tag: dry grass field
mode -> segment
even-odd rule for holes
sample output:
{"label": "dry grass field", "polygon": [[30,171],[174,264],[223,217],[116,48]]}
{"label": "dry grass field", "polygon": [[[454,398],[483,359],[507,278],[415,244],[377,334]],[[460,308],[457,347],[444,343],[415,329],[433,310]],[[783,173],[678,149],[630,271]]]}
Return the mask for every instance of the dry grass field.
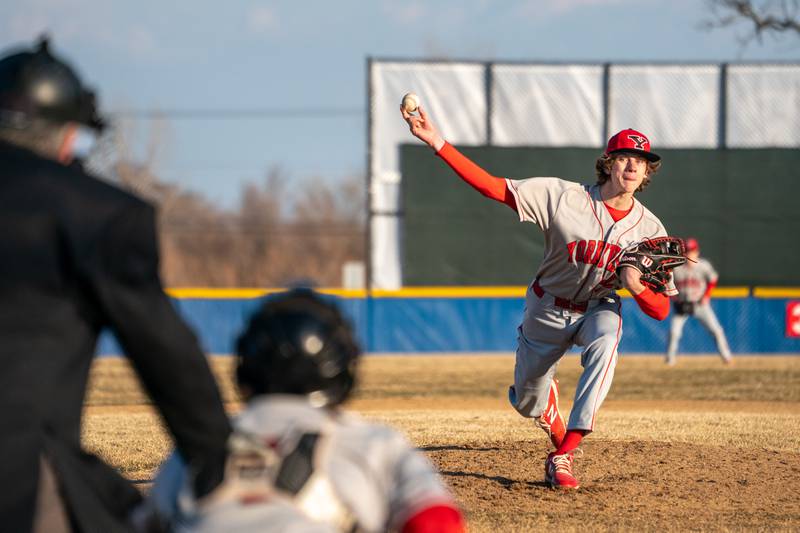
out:
{"label": "dry grass field", "polygon": [[[543,432],[515,413],[506,402],[506,392],[513,369],[512,355],[418,355],[410,356],[374,356],[363,359],[358,391],[346,406],[369,419],[396,426],[436,464],[465,511],[473,532],[526,531],[556,528],[563,531],[795,531],[800,530],[800,356],[737,357],[734,367],[724,367],[716,356],[685,356],[671,369],[655,356],[621,356],[610,395],[600,413],[595,433],[585,439],[575,466],[583,488],[573,493],[556,492],[544,487],[542,469],[549,442]],[[101,359],[95,362],[86,406],[83,432],[85,445],[144,487],[172,445],[124,359]],[[232,358],[214,357],[211,362],[231,414],[241,408],[231,381]],[[558,370],[565,413],[581,369],[578,356],[566,356]]]}

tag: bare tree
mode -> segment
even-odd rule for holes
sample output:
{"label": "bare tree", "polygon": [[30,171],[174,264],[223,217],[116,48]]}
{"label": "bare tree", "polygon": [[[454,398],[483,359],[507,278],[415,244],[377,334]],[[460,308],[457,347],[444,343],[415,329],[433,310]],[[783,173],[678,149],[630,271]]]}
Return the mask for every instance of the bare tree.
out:
{"label": "bare tree", "polygon": [[236,217],[237,237],[237,254],[229,260],[235,267],[237,274],[237,282],[239,286],[262,286],[269,283],[274,277],[275,268],[280,266],[285,260],[282,243],[284,239],[282,230],[287,204],[287,184],[288,178],[284,170],[276,165],[267,171],[261,185],[249,183],[242,188],[240,209]]}
{"label": "bare tree", "polygon": [[290,177],[281,168],[273,167],[260,184],[249,183],[243,187],[240,208],[234,212],[221,210],[200,196],[179,191],[161,206],[160,228],[162,237],[163,259],[162,268],[165,281],[172,286],[251,287],[279,287],[298,282],[305,282],[319,286],[339,286],[344,262],[363,259],[365,227],[363,212],[363,176],[355,176],[336,183],[331,183],[322,178],[309,179],[307,184],[290,186]]}
{"label": "bare tree", "polygon": [[315,280],[322,285],[337,286],[342,282],[342,266],[348,261],[363,260],[365,236],[363,176],[351,176],[339,183],[331,183],[322,178],[310,179],[308,184],[300,189],[306,192],[294,202],[293,218],[286,229],[294,235],[291,245],[294,257],[302,260],[295,267],[293,273],[307,279]]}
{"label": "bare tree", "polygon": [[712,15],[712,19],[707,21],[702,25],[707,29],[723,28],[743,24],[748,27],[747,33],[739,38],[743,47],[755,40],[762,43],[765,36],[770,36],[777,39],[787,35],[800,36],[800,0],[706,0]]}
{"label": "bare tree", "polygon": [[135,124],[117,122],[96,154],[96,168],[107,178],[158,205],[162,279],[169,287],[278,287],[301,281],[322,286],[339,286],[344,262],[363,259],[365,234],[363,176],[353,176],[333,184],[321,176],[293,185],[289,174],[279,167],[270,168],[261,182],[245,184],[238,209],[225,209],[201,195],[161,180],[154,169],[164,150],[164,138],[169,132],[169,125],[164,119],[149,122],[143,153],[134,154]]}

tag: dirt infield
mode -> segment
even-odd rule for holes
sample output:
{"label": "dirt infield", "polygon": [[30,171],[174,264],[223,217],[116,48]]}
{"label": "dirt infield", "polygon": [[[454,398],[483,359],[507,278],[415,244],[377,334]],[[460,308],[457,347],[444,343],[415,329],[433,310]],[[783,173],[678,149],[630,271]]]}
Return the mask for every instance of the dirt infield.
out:
{"label": "dirt infield", "polygon": [[[369,419],[397,426],[431,458],[469,517],[471,532],[528,531],[539,529],[610,531],[646,530],[681,531],[800,530],[800,357],[739,357],[734,368],[723,367],[715,357],[684,357],[675,368],[666,368],[657,357],[622,357],[609,398],[601,411],[596,432],[584,440],[582,456],[576,459],[576,471],[583,485],[578,492],[561,493],[543,485],[543,462],[549,447],[545,434],[514,412],[505,402],[505,393],[513,368],[513,356],[457,356],[369,357],[363,361],[359,391],[347,406]],[[84,438],[86,446],[102,455],[131,479],[148,480],[171,445],[123,360],[108,359],[95,364],[85,417]],[[214,357],[212,363],[232,413],[240,408],[230,380],[231,359]],[[565,398],[572,392],[580,371],[578,356],[567,356],[558,370]]]}
{"label": "dirt infield", "polygon": [[[584,487],[573,493],[556,492],[546,487],[542,480],[542,442],[474,444],[426,448],[470,515],[474,531],[507,531],[509,526],[516,530],[566,530],[681,531],[795,529],[799,526],[797,481],[800,468],[799,455],[763,450],[741,450],[737,448],[641,441],[610,441],[598,439],[586,442],[583,456],[577,460],[579,475]],[[765,477],[765,471],[774,473]]]}

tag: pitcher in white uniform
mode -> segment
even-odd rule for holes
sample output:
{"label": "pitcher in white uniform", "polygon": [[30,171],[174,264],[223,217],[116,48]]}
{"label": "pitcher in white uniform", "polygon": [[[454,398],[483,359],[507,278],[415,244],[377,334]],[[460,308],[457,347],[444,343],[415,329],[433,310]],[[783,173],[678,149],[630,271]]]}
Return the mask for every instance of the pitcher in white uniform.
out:
{"label": "pitcher in white uniform", "polygon": [[[509,388],[509,401],[522,416],[532,418],[547,432],[556,449],[545,460],[545,481],[553,488],[578,489],[579,483],[573,472],[574,451],[584,436],[594,430],[598,410],[610,389],[618,354],[617,350],[622,333],[621,301],[615,290],[624,287],[629,290],[642,311],[661,321],[669,315],[669,295],[677,293],[670,278],[665,294],[655,292],[640,282],[640,272],[624,266],[617,271],[617,261],[626,248],[645,239],[666,236],[667,232],[657,217],[634,198],[634,193],[643,189],[660,167],[660,157],[652,152],[646,135],[631,129],[623,130],[609,139],[606,149],[595,163],[597,183],[584,185],[554,177],[536,177],[518,180],[492,176],[446,142],[422,107],[414,115],[400,107],[413,135],[429,145],[459,176],[485,196],[505,204],[517,212],[520,221],[534,223],[543,231],[545,238],[544,257],[527,291],[524,315],[518,331],[514,384]],[[554,377],[559,360],[574,345],[582,347],[581,363],[584,368],[575,392],[573,405],[566,428],[558,407],[558,386]]]}
{"label": "pitcher in white uniform", "polygon": [[384,531],[462,533],[467,529],[454,499],[425,455],[410,445],[400,433],[388,427],[367,422],[338,408],[352,391],[359,351],[350,327],[334,304],[307,290],[296,289],[270,298],[253,316],[237,343],[237,378],[242,395],[249,400],[246,408],[235,420],[225,478],[219,489],[203,500],[196,500],[187,481],[187,467],[178,453],[171,456],[162,467],[153,486],[148,509],[139,514],[166,525],[170,530],[198,532],[236,531],[241,532],[380,532]]}
{"label": "pitcher in white uniform", "polygon": [[732,364],[733,358],[724,332],[710,304],[710,295],[718,280],[718,275],[711,263],[705,258],[700,257],[699,243],[695,238],[688,238],[686,242],[688,262],[683,266],[676,268],[673,272],[675,284],[679,292],[673,299],[673,313],[670,324],[670,333],[666,361],[667,365],[674,365],[676,361],[676,356],[685,324],[690,317],[695,317],[715,339],[718,352],[724,364]]}

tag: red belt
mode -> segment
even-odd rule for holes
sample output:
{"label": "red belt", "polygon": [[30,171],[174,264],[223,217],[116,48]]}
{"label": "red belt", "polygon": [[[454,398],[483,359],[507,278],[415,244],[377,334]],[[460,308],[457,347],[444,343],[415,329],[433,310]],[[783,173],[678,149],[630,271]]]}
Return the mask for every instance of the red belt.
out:
{"label": "red belt", "polygon": [[[585,312],[588,306],[588,302],[576,302],[558,297],[554,296],[554,304],[559,307],[576,311]],[[537,278],[532,286],[534,292],[540,299],[545,295],[545,291],[541,287]]]}

